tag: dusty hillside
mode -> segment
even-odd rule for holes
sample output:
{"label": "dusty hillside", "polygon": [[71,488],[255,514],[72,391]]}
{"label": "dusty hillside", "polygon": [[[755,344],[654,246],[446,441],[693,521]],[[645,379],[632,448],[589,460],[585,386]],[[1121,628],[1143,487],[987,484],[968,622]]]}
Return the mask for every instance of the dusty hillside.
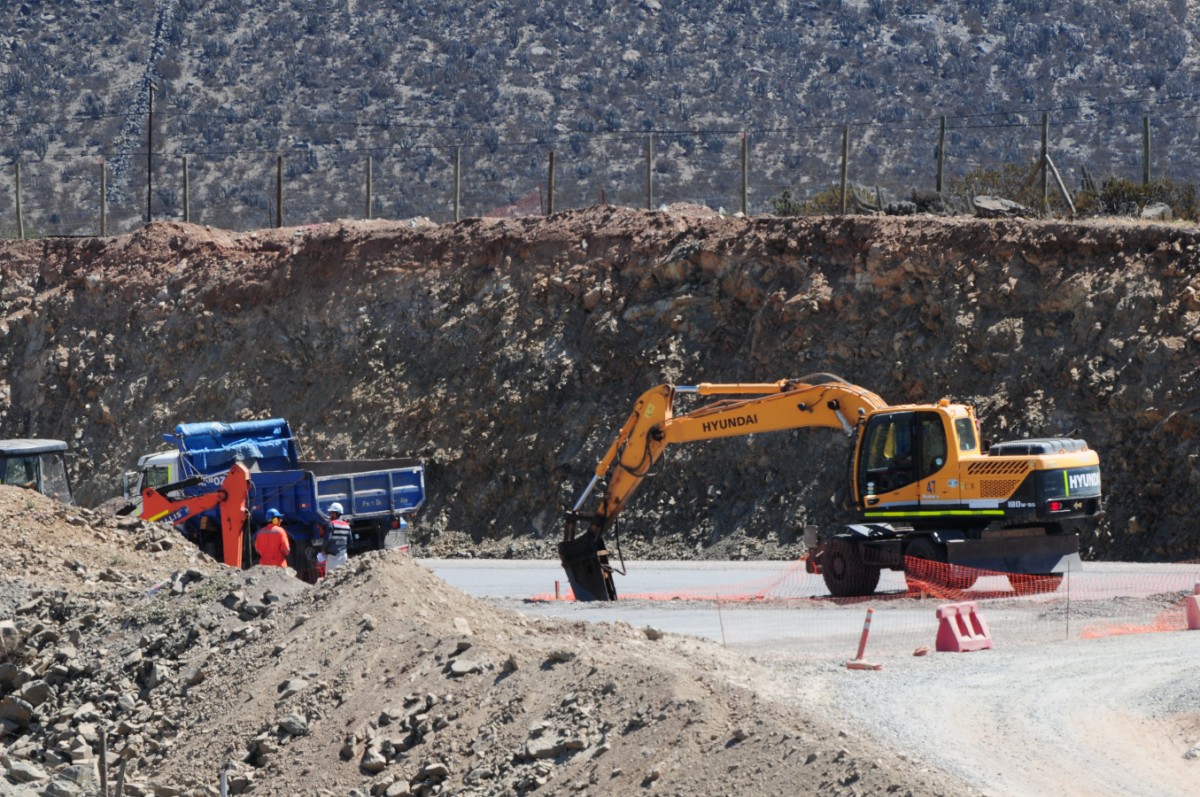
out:
{"label": "dusty hillside", "polygon": [[[80,497],[91,505],[114,495],[120,474],[180,421],[276,416],[291,419],[312,457],[420,454],[429,464],[429,503],[417,526],[423,542],[456,540],[455,545],[535,540],[516,549],[551,553],[561,506],[573,502],[637,395],[657,382],[762,381],[833,371],[896,402],[949,398],[978,401],[987,434],[996,440],[1027,435],[1076,435],[1087,439],[1101,453],[1110,513],[1084,543],[1089,556],[1179,560],[1200,555],[1193,519],[1200,510],[1200,381],[1196,377],[1200,336],[1200,233],[1193,227],[851,217],[834,219],[724,218],[698,208],[651,213],[609,207],[520,220],[471,220],[445,225],[354,222],[241,234],[162,222],[121,238],[4,242],[0,253],[0,434],[62,437],[72,441]],[[759,542],[788,541],[800,523],[832,523],[849,445],[839,435],[805,430],[756,440],[738,439],[671,452],[622,519],[626,552],[644,556],[681,551],[760,554]]]}
{"label": "dusty hillside", "polygon": [[[374,218],[451,218],[460,187],[464,216],[478,216],[518,203],[538,209],[549,183],[547,152],[556,153],[556,208],[584,207],[602,199],[644,208],[645,134],[653,135],[654,204],[686,200],[741,208],[738,181],[743,134],[748,134],[749,211],[768,212],[782,191],[810,198],[837,180],[841,127],[848,124],[851,178],[901,199],[936,187],[935,147],[944,153],[947,190],[970,175],[969,197],[989,170],[1027,170],[1038,149],[1042,114],[1049,112],[1048,145],[1070,191],[1090,178],[1140,180],[1143,118],[1149,119],[1153,177],[1194,184],[1198,163],[1192,128],[1178,121],[1194,113],[1200,20],[1185,0],[1075,0],[1067,9],[1049,0],[775,0],[711,0],[690,4],[588,0],[327,2],[201,0],[119,0],[117,14],[78,0],[0,3],[0,98],[6,178],[21,164],[25,230],[36,235],[95,234],[99,219],[99,160],[108,163],[107,230],[130,231],[145,219],[147,193],[155,219],[184,219],[243,230],[274,223],[277,157],[284,159],[284,223],[301,224],[364,214],[368,193]],[[0,230],[16,236],[16,192],[8,180],[0,192]],[[373,191],[362,184],[366,170],[373,169]],[[455,182],[456,152],[461,156],[461,186]]]}
{"label": "dusty hillside", "polygon": [[8,545],[23,552],[23,569],[4,568],[0,585],[0,793],[17,796],[97,794],[101,730],[106,730],[110,784],[121,773],[127,795],[214,795],[223,769],[232,794],[288,795],[571,794],[776,794],[781,779],[802,794],[973,794],[938,773],[838,726],[836,719],[812,710],[766,669],[708,642],[622,625],[530,620],[469,598],[395,551],[357,557],[333,579],[313,588],[278,569],[230,570],[181,545],[160,551],[167,530],[66,507],[11,487],[0,487],[0,512]]}

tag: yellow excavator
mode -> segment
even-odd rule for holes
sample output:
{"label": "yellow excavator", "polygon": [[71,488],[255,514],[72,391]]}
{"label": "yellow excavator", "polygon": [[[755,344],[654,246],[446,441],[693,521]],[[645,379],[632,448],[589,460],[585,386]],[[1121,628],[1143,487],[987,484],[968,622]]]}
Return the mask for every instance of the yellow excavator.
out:
{"label": "yellow excavator", "polygon": [[[593,478],[567,515],[559,555],[577,600],[616,600],[613,572],[625,573],[617,545],[620,570],[613,565],[603,537],[668,445],[807,427],[831,428],[856,437],[849,472],[849,495],[856,521],[818,538],[812,526],[806,530],[808,572],[819,573],[834,597],[866,596],[875,592],[883,568],[904,572],[907,559],[943,563],[945,585],[966,590],[982,570],[1037,577],[1038,590],[1056,589],[1064,571],[1079,564],[1079,539],[1074,522],[1098,516],[1102,508],[1099,456],[1082,439],[1040,438],[990,444],[982,440],[974,406],[943,399],[931,404],[890,405],[874,393],[828,373],[768,383],[661,385],[644,392],[596,468]],[[681,393],[723,398],[676,416],[675,400]],[[583,511],[588,499],[604,479],[608,485],[592,511]]]}

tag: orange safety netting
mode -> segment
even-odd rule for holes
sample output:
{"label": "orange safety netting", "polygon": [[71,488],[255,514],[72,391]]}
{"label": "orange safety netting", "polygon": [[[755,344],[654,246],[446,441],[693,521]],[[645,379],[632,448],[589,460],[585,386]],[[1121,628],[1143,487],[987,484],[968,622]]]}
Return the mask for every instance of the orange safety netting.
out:
{"label": "orange safety netting", "polygon": [[1079,636],[1084,639],[1094,639],[1128,634],[1151,633],[1180,630],[1186,628],[1185,610],[1181,599],[1179,606],[1161,613],[1145,624],[1123,623],[1099,624],[1085,626]]}
{"label": "orange safety netting", "polygon": [[[906,557],[903,588],[877,590],[869,597],[876,601],[925,596],[949,600],[1061,594],[1068,585],[1073,599],[1087,600],[1126,595],[1134,596],[1189,589],[1200,568],[1189,568],[1153,575],[1142,572],[1123,574],[1106,573],[1102,578],[1089,577],[1086,570],[1067,574],[1018,574],[974,568]],[[672,601],[685,600],[730,602],[779,601],[820,598],[833,601],[821,575],[807,573],[804,558],[781,564],[778,573],[737,582],[638,593],[622,592],[620,598],[629,600]],[[568,588],[564,594],[541,593],[531,597],[531,601],[574,600],[573,594]],[[853,603],[862,599],[839,599]]]}
{"label": "orange safety netting", "polygon": [[[1137,564],[1120,564],[1053,575],[1024,575],[974,569],[909,558],[902,573],[885,570],[878,589],[872,595],[856,598],[832,598],[821,574],[806,573],[804,560],[780,564],[778,572],[740,581],[638,593],[621,593],[620,600],[631,608],[643,601],[709,602],[714,605],[710,620],[693,606],[688,621],[697,634],[721,640],[724,644],[756,646],[765,636],[780,653],[844,655],[852,650],[860,619],[848,623],[843,612],[795,612],[801,602],[805,608],[830,608],[868,603],[877,608],[871,649],[886,652],[908,652],[930,644],[939,626],[935,610],[948,604],[972,602],[986,618],[1001,647],[1069,639],[1091,639],[1122,634],[1185,630],[1190,626],[1183,610],[1195,588],[1200,590],[1200,564],[1156,565],[1154,570],[1139,569]],[[829,634],[845,634],[847,651],[827,650]],[[554,594],[539,594],[532,601],[555,601]],[[559,600],[575,600],[568,588]],[[1200,605],[1191,611],[1200,616]]]}

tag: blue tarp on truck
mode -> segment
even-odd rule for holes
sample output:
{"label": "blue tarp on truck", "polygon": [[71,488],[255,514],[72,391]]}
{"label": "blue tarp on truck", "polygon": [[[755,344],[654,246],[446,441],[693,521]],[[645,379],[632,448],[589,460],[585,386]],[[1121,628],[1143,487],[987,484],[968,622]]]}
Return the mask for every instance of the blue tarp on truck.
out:
{"label": "blue tarp on truck", "polygon": [[281,419],[272,419],[227,423],[213,422],[178,424],[173,435],[163,435],[164,440],[177,446],[194,471],[206,476],[224,473],[235,461],[256,462],[262,471],[297,470],[299,458],[297,446],[288,423]]}

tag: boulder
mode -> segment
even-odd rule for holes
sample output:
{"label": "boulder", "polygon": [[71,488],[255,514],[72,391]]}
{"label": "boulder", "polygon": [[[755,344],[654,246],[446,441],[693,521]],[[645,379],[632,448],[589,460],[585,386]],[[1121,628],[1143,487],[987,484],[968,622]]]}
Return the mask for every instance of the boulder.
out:
{"label": "boulder", "polygon": [[279,721],[278,726],[280,730],[294,736],[303,736],[308,734],[309,730],[307,720],[302,716],[296,713],[291,713]]}
{"label": "boulder", "polygon": [[29,726],[32,721],[34,707],[28,702],[14,695],[8,695],[0,701],[0,720],[7,720],[23,728]]}
{"label": "boulder", "polygon": [[18,783],[28,783],[46,781],[51,776],[34,763],[24,759],[10,759],[6,757],[3,761],[9,777]]}
{"label": "boulder", "polygon": [[308,681],[302,678],[291,678],[281,684],[278,688],[280,695],[279,699],[284,700],[307,689],[309,685]]}
{"label": "boulder", "polygon": [[73,764],[58,771],[45,789],[44,794],[48,797],[76,797],[80,795],[91,795],[98,792],[98,775],[95,761],[85,763]]}
{"label": "boulder", "polygon": [[36,680],[27,683],[21,687],[17,695],[35,708],[43,704],[54,695],[54,689],[43,680]]}
{"label": "boulder", "polygon": [[554,736],[542,736],[527,740],[525,747],[525,758],[535,760],[552,758],[565,751],[566,747],[562,740]]}
{"label": "boulder", "polygon": [[1170,206],[1162,202],[1148,203],[1140,213],[1140,218],[1149,220],[1164,221],[1172,221],[1174,218],[1173,212]]}
{"label": "boulder", "polygon": [[1027,217],[1033,215],[1027,207],[1013,201],[993,196],[981,195],[973,198],[973,202],[976,218],[1000,218]]}
{"label": "boulder", "polygon": [[370,773],[377,773],[382,771],[388,766],[388,759],[379,745],[372,744],[365,752],[360,765],[363,770]]}

